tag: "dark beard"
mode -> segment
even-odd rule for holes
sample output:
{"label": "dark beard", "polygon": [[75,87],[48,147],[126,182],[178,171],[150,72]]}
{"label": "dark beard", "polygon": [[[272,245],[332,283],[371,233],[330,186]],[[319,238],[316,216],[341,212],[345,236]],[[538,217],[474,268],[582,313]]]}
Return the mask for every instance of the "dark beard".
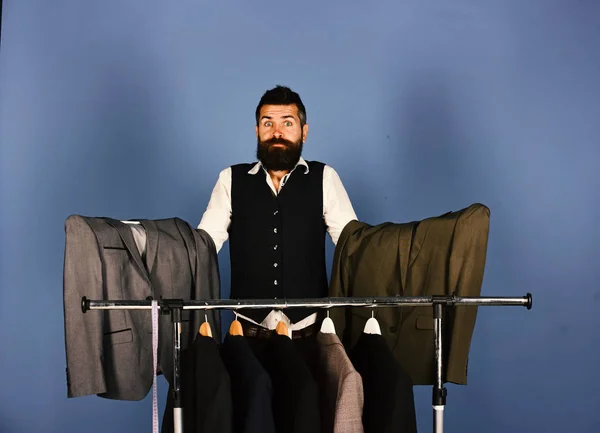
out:
{"label": "dark beard", "polygon": [[[302,137],[296,142],[289,141],[282,138],[272,138],[263,142],[258,139],[257,152],[257,158],[267,170],[276,171],[281,171],[283,170],[290,171],[295,167],[299,160],[303,149],[303,141]],[[275,147],[272,146],[276,144],[283,144],[285,148]]]}

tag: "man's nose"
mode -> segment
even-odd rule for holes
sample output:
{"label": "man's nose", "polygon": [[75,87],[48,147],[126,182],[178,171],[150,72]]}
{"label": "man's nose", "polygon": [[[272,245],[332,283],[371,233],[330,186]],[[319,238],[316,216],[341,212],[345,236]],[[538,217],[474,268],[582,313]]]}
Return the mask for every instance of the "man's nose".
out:
{"label": "man's nose", "polygon": [[273,137],[276,138],[282,138],[283,136],[282,132],[276,127],[275,132],[274,130]]}

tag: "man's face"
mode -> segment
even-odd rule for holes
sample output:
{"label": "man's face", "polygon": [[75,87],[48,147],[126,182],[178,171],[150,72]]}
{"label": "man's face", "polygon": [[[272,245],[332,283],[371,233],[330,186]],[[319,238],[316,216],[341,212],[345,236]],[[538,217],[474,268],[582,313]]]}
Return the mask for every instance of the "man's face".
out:
{"label": "man's face", "polygon": [[301,127],[297,107],[293,105],[265,105],[261,108],[258,125],[256,131],[258,144],[257,149],[257,157],[268,171],[292,170],[301,156],[303,144],[308,132],[308,124]]}

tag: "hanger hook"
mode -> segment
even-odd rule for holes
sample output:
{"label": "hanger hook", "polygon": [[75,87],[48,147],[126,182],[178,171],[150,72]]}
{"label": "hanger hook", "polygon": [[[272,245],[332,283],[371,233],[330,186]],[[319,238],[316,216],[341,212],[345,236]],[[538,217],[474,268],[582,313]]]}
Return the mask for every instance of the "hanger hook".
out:
{"label": "hanger hook", "polygon": [[330,313],[328,308],[327,310],[327,318],[331,317],[330,316]]}
{"label": "hanger hook", "polygon": [[372,308],[372,318],[374,318],[374,308]]}
{"label": "hanger hook", "polygon": [[206,311],[205,314],[205,322],[208,322],[207,315]]}

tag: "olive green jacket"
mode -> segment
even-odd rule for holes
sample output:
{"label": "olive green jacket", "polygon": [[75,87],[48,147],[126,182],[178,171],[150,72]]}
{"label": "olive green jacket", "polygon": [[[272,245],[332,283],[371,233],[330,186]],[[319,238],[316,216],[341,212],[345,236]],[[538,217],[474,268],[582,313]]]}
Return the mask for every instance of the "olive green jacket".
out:
{"label": "olive green jacket", "polygon": [[[490,211],[485,205],[475,203],[461,210],[409,223],[384,223],[372,225],[354,220],[347,224],[341,234],[335,249],[329,293],[329,297],[418,296],[443,295],[480,296],[486,258]],[[377,307],[374,311],[384,337],[395,356],[412,380],[414,385],[433,385],[435,381],[433,306],[408,307]],[[446,308],[443,330],[443,381],[466,385],[468,356],[478,307],[458,305]],[[331,313],[337,332],[349,351],[363,331],[366,320],[372,316],[371,308],[333,308]]]}

